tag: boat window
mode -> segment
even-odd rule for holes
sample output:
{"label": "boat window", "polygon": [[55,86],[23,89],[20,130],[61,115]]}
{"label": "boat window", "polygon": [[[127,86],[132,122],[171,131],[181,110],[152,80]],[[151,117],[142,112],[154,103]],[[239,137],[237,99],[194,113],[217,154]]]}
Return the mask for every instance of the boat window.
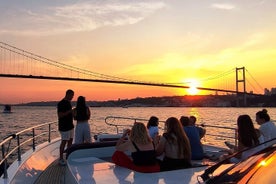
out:
{"label": "boat window", "polygon": [[[230,167],[217,176],[213,176],[207,183],[220,183],[235,182],[243,180],[246,182],[254,175],[255,171],[259,170],[257,172],[262,180],[261,184],[262,182],[263,184],[264,173],[266,174],[268,173],[265,173],[269,170],[273,171],[276,165],[276,151],[274,146],[274,149],[266,151],[267,152],[262,152],[247,159],[241,162]],[[270,159],[272,155],[273,155],[274,160],[274,164],[269,164],[273,162]],[[267,167],[261,167],[263,168],[259,169],[262,165]],[[253,181],[255,182],[253,183],[259,183],[257,182]]]}
{"label": "boat window", "polygon": [[250,176],[249,181],[247,180],[248,183],[275,183],[275,177],[276,159],[276,151],[272,154],[274,155],[266,160],[262,160],[264,161],[260,162],[259,167],[257,167],[256,172],[252,175],[254,176]]}
{"label": "boat window", "polygon": [[245,172],[254,164],[260,159],[261,159],[264,154],[260,154],[249,158],[243,162],[240,163],[236,165],[233,169],[228,172],[231,175],[235,173],[243,173]]}
{"label": "boat window", "polygon": [[[202,180],[206,183],[236,182],[243,178],[246,175],[252,171],[252,169],[256,168],[257,163],[258,164],[263,162],[260,162],[268,158],[276,152],[276,143],[275,145],[276,138],[274,138],[270,140],[258,145],[258,146],[251,148],[246,149],[237,153],[233,154],[233,156],[226,159],[218,163],[211,167],[207,168],[203,174],[199,176],[200,180]],[[220,167],[227,165],[231,159],[232,158],[240,153],[243,157],[238,163],[223,169]]]}

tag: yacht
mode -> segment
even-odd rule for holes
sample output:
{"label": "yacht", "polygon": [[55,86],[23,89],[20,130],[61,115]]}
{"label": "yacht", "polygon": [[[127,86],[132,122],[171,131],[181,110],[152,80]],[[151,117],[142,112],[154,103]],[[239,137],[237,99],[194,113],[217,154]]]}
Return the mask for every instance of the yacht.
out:
{"label": "yacht", "polygon": [[3,113],[12,113],[11,109],[11,105],[5,105],[3,111]]}

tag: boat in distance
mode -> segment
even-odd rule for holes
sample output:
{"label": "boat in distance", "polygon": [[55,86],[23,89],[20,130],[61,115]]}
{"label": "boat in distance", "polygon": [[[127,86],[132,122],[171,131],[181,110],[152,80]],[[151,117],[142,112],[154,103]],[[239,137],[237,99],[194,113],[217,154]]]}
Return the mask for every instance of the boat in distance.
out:
{"label": "boat in distance", "polygon": [[[75,184],[98,183],[151,183],[156,184],[187,183],[255,183],[261,179],[264,179],[265,183],[270,183],[274,181],[276,158],[276,147],[275,140],[270,141],[260,145],[260,149],[253,149],[257,151],[251,153],[249,157],[237,163],[229,163],[229,158],[218,162],[218,157],[225,152],[225,148],[206,144],[203,145],[206,158],[202,160],[192,161],[192,166],[191,168],[151,173],[142,173],[118,166],[111,161],[111,157],[115,150],[116,140],[122,136],[119,130],[119,125],[110,124],[110,126],[115,126],[117,130],[117,134],[98,134],[95,138],[94,143],[74,145],[66,151],[67,165],[61,167],[58,163],[60,140],[59,138],[52,139],[51,137],[56,130],[56,122],[51,122],[31,127],[8,137],[1,142],[2,152],[1,166],[3,167],[2,174],[0,181],[1,184],[20,183],[64,183]],[[28,141],[21,141],[24,133],[31,134],[32,149],[28,150],[22,155],[23,145]],[[46,137],[46,142],[37,145],[38,139],[41,136]],[[13,156],[12,152],[16,152],[17,159],[9,163],[9,158]],[[10,147],[12,140],[17,142],[15,147]],[[38,130],[39,134],[34,133]],[[43,132],[43,127],[46,127]]]}
{"label": "boat in distance", "polygon": [[11,106],[12,105],[5,105],[3,111],[3,113],[12,113]]}

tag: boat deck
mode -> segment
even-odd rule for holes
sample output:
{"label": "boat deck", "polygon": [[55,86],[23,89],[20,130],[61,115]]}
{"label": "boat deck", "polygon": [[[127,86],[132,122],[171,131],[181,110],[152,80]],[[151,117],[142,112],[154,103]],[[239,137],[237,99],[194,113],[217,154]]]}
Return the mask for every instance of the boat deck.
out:
{"label": "boat deck", "polygon": [[60,166],[57,159],[50,165],[46,168],[44,172],[41,173],[41,174],[35,182],[34,184],[65,184],[65,178],[66,166]]}
{"label": "boat deck", "polygon": [[[74,151],[69,155],[67,162],[68,174],[66,178],[67,180],[69,175],[71,177],[70,181],[75,180],[75,183],[81,184],[90,183],[104,184],[107,183],[117,184],[128,183],[148,183],[155,184],[178,183],[181,181],[181,183],[197,183],[197,177],[209,166],[216,163],[209,159],[205,159],[196,161],[192,161],[194,167],[191,168],[175,170],[163,172],[149,173],[143,173],[135,171],[122,167],[118,166],[111,162],[111,157],[115,150],[114,146],[111,147],[93,148],[81,149]],[[205,147],[205,151],[216,153],[220,149],[208,146],[210,147]]]}
{"label": "boat deck", "polygon": [[78,158],[73,159],[69,161],[68,167],[77,182],[81,184],[90,183],[104,184],[107,183],[119,184],[126,183],[149,183],[154,184],[179,183],[180,180],[182,184],[183,183],[197,183],[197,178],[208,166],[196,167],[187,169],[183,169],[164,172],[148,173],[143,173],[134,171],[123,167],[117,166],[113,163],[94,157],[89,157],[84,159]]}
{"label": "boat deck", "polygon": [[164,184],[170,182],[177,183],[178,181],[182,181],[185,183],[197,183],[197,178],[209,165],[213,165],[215,163],[209,159],[205,159],[200,161],[193,161],[195,167],[187,169],[175,170],[166,172],[150,173],[142,173],[127,169],[123,167],[117,166],[111,161],[111,157],[110,153],[114,153],[115,149],[114,147],[107,147],[105,148],[82,149],[75,152],[73,152],[67,161],[67,166],[60,166],[58,163],[58,159],[54,160],[39,176],[35,182],[35,184],[60,184],[77,183],[81,184],[90,183],[104,183],[102,184],[109,183],[153,183]]}
{"label": "boat deck", "polygon": [[[3,183],[30,183],[41,184],[39,183],[48,184],[66,184],[105,183],[153,183],[163,184],[185,180],[184,183],[197,183],[197,177],[209,166],[215,163],[209,159],[205,159],[195,163],[196,167],[165,172],[151,173],[142,173],[127,169],[116,165],[111,161],[111,157],[115,150],[115,142],[86,144],[82,145],[76,145],[76,150],[72,149],[72,151],[67,158],[67,166],[60,166],[58,162],[60,141],[56,140],[46,145],[41,145],[41,147],[37,147],[36,152],[31,151],[22,157],[22,161],[13,163],[10,167],[10,172],[16,169],[15,176],[9,173],[9,177],[7,180],[3,180]],[[205,151],[209,152],[213,154],[219,153],[220,148],[205,147]]]}
{"label": "boat deck", "polygon": [[104,160],[94,157],[88,157],[90,158],[79,159],[81,158],[71,160],[69,166],[60,166],[57,159],[42,172],[35,182],[35,184],[63,184],[68,183],[68,177],[66,180],[66,170],[69,169],[74,176],[74,179],[81,183],[131,183],[168,183],[165,181],[174,181],[176,182],[184,178],[188,181],[197,181],[197,176],[201,174],[204,169],[206,169],[206,166],[190,168],[191,169],[178,170],[166,172],[152,173],[141,173],[130,170],[116,165],[106,158]]}

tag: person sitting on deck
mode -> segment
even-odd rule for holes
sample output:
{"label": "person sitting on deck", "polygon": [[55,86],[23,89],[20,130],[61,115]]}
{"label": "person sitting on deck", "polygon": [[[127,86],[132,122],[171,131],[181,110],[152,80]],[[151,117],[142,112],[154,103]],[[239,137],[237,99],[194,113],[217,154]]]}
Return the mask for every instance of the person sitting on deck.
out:
{"label": "person sitting on deck", "polygon": [[185,116],[181,116],[180,121],[183,127],[185,132],[189,139],[190,143],[192,156],[191,157],[192,160],[199,160],[203,159],[204,155],[203,149],[202,145],[200,141],[200,136],[198,131],[196,127],[189,124],[189,117]]}
{"label": "person sitting on deck", "polygon": [[161,171],[165,171],[186,168],[191,167],[191,151],[189,139],[187,137],[178,119],[174,117],[171,117],[166,120],[165,125],[165,131],[161,138],[158,139],[158,135],[154,140],[157,145],[156,152],[157,156],[159,156],[164,155],[164,156],[163,160],[160,160],[160,167]]}
{"label": "person sitting on deck", "polygon": [[199,133],[200,139],[204,137],[206,133],[206,129],[202,128],[203,127],[196,126],[196,120],[197,120],[195,116],[190,116],[189,119],[189,125],[191,126],[195,126],[197,129]]}
{"label": "person sitting on deck", "polygon": [[159,129],[158,127],[159,123],[159,119],[155,116],[151,116],[147,124],[147,128],[149,132],[151,138],[154,139],[154,137],[158,135],[159,133]]}
{"label": "person sitting on deck", "polygon": [[[118,141],[116,145],[116,150],[112,157],[113,162],[118,165],[124,167],[140,172],[157,172],[161,171],[159,165],[155,156],[155,147],[146,127],[143,123],[137,122],[135,122],[131,130],[129,130],[125,131],[123,135]],[[130,151],[131,153],[131,158],[123,152]],[[128,134],[129,138],[127,139]]]}
{"label": "person sitting on deck", "polygon": [[260,126],[259,131],[260,129],[260,133],[264,136],[264,141],[268,141],[274,138],[276,138],[276,125],[271,120],[270,122],[270,117],[266,109],[261,110],[263,111],[258,111],[256,114],[256,121]]}
{"label": "person sitting on deck", "polygon": [[[263,143],[259,141],[264,139],[260,137],[258,137],[258,133],[254,127],[252,120],[249,115],[245,114],[246,115],[240,115],[237,120],[238,138],[238,146],[233,146],[233,148],[229,150],[229,153],[230,155],[237,152],[244,150],[248,148],[253,147],[261,143]],[[254,148],[237,155],[229,160],[232,161],[230,162],[236,163],[240,161],[240,159],[246,158],[252,154],[254,152],[259,151],[257,150],[263,148],[259,146],[259,147]],[[221,160],[226,158],[229,155],[223,155],[221,158]]]}

